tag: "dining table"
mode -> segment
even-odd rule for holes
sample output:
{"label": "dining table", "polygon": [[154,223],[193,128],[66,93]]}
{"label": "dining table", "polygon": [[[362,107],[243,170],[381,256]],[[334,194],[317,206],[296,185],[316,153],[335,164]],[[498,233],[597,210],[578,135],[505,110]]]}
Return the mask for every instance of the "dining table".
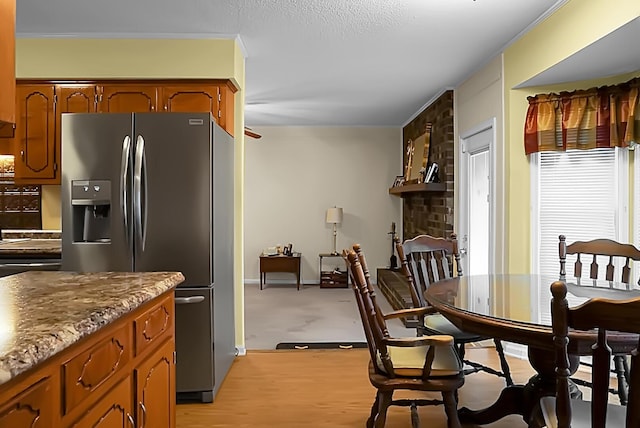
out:
{"label": "dining table", "polygon": [[[555,395],[555,358],[551,320],[551,284],[559,279],[566,282],[568,290],[567,298],[570,306],[577,306],[592,298],[623,300],[640,296],[640,290],[638,286],[615,282],[567,278],[550,275],[528,274],[490,274],[460,276],[432,283],[425,292],[425,299],[455,326],[464,331],[519,344],[526,345],[529,362],[536,373],[523,385],[506,386],[493,404],[486,408],[475,410],[464,407],[458,410],[461,422],[482,425],[491,423],[511,414],[521,415],[526,423],[532,427],[544,426],[538,402],[542,396]],[[570,331],[569,336],[570,369],[572,375],[577,371],[580,356],[590,355],[592,346],[596,341],[596,331]],[[636,334],[608,332],[609,345],[614,354],[628,354],[635,349],[639,338]],[[572,397],[581,397],[581,393],[577,386],[572,384]]]}

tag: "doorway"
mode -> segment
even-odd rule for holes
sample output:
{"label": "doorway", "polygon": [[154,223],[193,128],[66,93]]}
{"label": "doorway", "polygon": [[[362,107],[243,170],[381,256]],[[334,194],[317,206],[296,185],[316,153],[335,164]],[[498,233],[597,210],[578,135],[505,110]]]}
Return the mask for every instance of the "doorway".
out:
{"label": "doorway", "polygon": [[460,248],[462,267],[465,275],[477,275],[486,274],[494,271],[495,229],[494,225],[495,163],[494,159],[495,131],[495,118],[472,130],[461,135],[459,149],[460,168],[459,205],[459,233],[458,237]]}

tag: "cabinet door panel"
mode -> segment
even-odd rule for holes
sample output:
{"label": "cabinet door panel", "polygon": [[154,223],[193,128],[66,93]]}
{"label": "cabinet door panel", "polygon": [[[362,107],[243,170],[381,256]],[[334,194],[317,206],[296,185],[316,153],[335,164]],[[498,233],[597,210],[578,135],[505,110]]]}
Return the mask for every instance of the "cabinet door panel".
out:
{"label": "cabinet door panel", "polygon": [[102,93],[100,98],[99,109],[100,112],[130,113],[147,112],[152,112],[156,111],[157,101],[157,91],[156,86],[148,85],[106,85],[102,87]]}
{"label": "cabinet door panel", "polygon": [[172,112],[211,112],[216,120],[218,120],[219,104],[219,87],[212,85],[185,85],[181,86],[164,86],[162,89],[162,97],[164,110]]}
{"label": "cabinet door panel", "polygon": [[17,427],[48,428],[54,426],[54,417],[56,410],[54,409],[53,398],[54,391],[52,387],[50,378],[45,378],[24,392],[0,407],[0,427]]}
{"label": "cabinet door panel", "polygon": [[133,428],[132,404],[133,400],[132,391],[131,378],[127,377],[106,394],[102,398],[99,402],[92,406],[88,412],[78,421],[71,427],[76,428]]}
{"label": "cabinet door panel", "polygon": [[137,423],[139,428],[165,427],[170,428],[175,428],[175,375],[174,354],[175,344],[173,339],[169,340],[136,368],[136,378],[137,392],[136,396],[137,408]]}
{"label": "cabinet door panel", "polygon": [[18,107],[17,124],[14,145],[16,152],[15,171],[16,181],[31,180],[35,182],[39,179],[52,180],[56,178],[57,165],[55,157],[55,110],[54,85],[17,85],[17,103]]}
{"label": "cabinet door panel", "polygon": [[57,103],[57,110],[60,114],[65,113],[75,113],[96,112],[96,89],[94,85],[82,86],[75,86],[57,85],[56,87]]}

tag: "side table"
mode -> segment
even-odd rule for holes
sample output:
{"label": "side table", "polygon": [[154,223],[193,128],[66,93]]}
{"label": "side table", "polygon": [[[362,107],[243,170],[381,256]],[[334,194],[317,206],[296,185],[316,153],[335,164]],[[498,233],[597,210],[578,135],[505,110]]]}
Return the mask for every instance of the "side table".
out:
{"label": "side table", "polygon": [[[347,288],[348,286],[347,261],[344,260],[340,254],[330,253],[319,253],[320,288]],[[340,258],[344,264],[344,271],[338,267],[334,269],[328,270],[323,269],[323,258]]]}
{"label": "side table", "polygon": [[301,253],[295,253],[291,256],[279,255],[270,256],[264,255],[260,255],[260,290],[263,290],[263,283],[266,283],[266,273],[271,272],[277,272],[292,273],[296,275],[297,287],[298,291],[300,288],[300,283],[301,257]]}

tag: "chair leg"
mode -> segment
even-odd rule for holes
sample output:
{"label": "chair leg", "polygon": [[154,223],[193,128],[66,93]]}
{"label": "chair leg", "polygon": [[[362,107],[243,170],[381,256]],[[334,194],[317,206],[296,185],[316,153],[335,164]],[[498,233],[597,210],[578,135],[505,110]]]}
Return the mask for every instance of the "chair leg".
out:
{"label": "chair leg", "polygon": [[506,384],[508,386],[512,386],[514,383],[511,376],[510,369],[508,363],[504,354],[504,350],[500,340],[494,339],[496,350],[499,356],[500,360],[501,369],[504,375]]}
{"label": "chair leg", "polygon": [[616,376],[618,382],[617,391],[621,406],[622,405],[627,405],[628,401],[628,395],[627,372],[625,371],[626,359],[624,355],[615,355],[613,358]]}
{"label": "chair leg", "polygon": [[418,428],[420,427],[418,411],[417,410],[417,404],[413,401],[410,407],[411,415],[411,424],[412,428]]}
{"label": "chair leg", "polygon": [[373,404],[371,408],[370,416],[367,420],[366,425],[367,428],[373,428],[376,415],[377,415],[378,411],[379,400],[380,394],[381,393],[377,392],[376,397]]}
{"label": "chair leg", "polygon": [[378,394],[378,409],[377,414],[375,418],[374,428],[384,428],[386,421],[386,416],[388,408],[391,405],[393,392],[391,391],[380,391]]}
{"label": "chair leg", "polygon": [[457,401],[454,394],[458,391],[443,391],[442,395],[444,403],[444,407],[447,418],[447,428],[462,428],[458,417],[457,405]]}

